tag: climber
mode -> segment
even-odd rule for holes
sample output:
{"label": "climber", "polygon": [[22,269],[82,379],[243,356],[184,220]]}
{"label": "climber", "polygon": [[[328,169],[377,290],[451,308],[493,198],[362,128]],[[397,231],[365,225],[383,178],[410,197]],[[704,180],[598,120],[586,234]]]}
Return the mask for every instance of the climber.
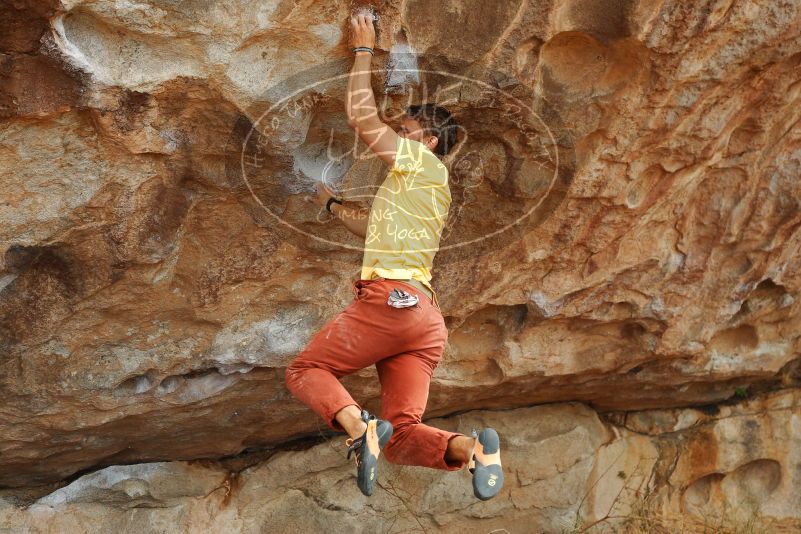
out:
{"label": "climber", "polygon": [[[447,169],[440,159],[448,154],[456,140],[456,124],[445,108],[432,104],[409,106],[397,132],[380,120],[371,85],[371,62],[375,41],[375,29],[372,14],[360,14],[351,18],[352,42],[355,58],[348,84],[346,108],[349,123],[361,140],[391,168],[373,199],[369,212],[339,198],[322,183],[308,200],[336,215],[351,232],[366,240],[360,278],[352,281],[354,298],[347,308],[328,321],[286,370],[286,384],[291,393],[322,417],[331,429],[347,433],[348,458],[355,452],[358,488],[368,497],[373,493],[377,472],[377,460],[382,449],[390,462],[453,471],[469,466],[475,496],[484,501],[498,494],[503,484],[498,434],[490,427],[469,436],[432,427],[421,422],[428,398],[431,377],[444,352],[448,334],[435,292],[430,283],[432,266],[451,201]],[[375,363],[381,387],[381,419],[367,412],[350,396],[338,379]]]}

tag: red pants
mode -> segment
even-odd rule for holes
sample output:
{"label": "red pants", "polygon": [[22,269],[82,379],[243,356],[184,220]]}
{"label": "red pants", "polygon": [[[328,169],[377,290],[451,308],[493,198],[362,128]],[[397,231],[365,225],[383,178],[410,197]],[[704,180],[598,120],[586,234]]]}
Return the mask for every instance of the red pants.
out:
{"label": "red pants", "polygon": [[[360,407],[337,379],[371,365],[376,364],[382,392],[381,418],[391,422],[395,431],[383,451],[388,461],[396,464],[422,466],[450,471],[461,469],[465,462],[444,460],[445,452],[451,438],[462,434],[442,430],[420,423],[428,398],[430,379],[442,356],[449,335],[439,307],[416,287],[398,280],[377,278],[370,280],[357,280],[351,284],[356,296],[348,307],[328,321],[286,370],[286,384],[291,393],[322,417],[331,429],[345,431],[335,419],[337,412],[349,405]],[[406,308],[395,308],[387,305],[388,295],[394,287],[420,296],[418,305]]]}

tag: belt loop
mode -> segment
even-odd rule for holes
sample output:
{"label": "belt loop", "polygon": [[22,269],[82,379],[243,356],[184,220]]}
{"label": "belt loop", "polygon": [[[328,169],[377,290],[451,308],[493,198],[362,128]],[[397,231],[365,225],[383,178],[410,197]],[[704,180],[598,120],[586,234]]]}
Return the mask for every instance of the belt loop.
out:
{"label": "belt loop", "polygon": [[437,308],[437,309],[441,311],[441,309],[439,305],[436,292],[432,290],[433,302]]}

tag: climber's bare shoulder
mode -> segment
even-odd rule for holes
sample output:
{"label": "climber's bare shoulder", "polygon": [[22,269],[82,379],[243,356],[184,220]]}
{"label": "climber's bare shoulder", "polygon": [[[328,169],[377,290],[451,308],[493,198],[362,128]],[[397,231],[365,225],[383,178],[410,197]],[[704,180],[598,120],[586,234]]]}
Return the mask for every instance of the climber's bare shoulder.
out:
{"label": "climber's bare shoulder", "polygon": [[398,138],[398,134],[388,125],[380,120],[375,114],[350,123],[351,127],[355,130],[362,141],[379,157],[389,166],[393,166],[395,161]]}

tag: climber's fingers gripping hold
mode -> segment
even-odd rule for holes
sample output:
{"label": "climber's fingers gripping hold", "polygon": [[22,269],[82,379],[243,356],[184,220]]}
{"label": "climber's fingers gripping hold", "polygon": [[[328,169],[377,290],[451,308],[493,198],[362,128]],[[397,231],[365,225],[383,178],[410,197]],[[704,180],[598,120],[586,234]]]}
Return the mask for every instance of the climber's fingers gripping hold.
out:
{"label": "climber's fingers gripping hold", "polygon": [[376,36],[375,28],[373,22],[373,15],[368,13],[361,13],[351,17],[351,43],[352,47],[365,47],[374,48]]}

